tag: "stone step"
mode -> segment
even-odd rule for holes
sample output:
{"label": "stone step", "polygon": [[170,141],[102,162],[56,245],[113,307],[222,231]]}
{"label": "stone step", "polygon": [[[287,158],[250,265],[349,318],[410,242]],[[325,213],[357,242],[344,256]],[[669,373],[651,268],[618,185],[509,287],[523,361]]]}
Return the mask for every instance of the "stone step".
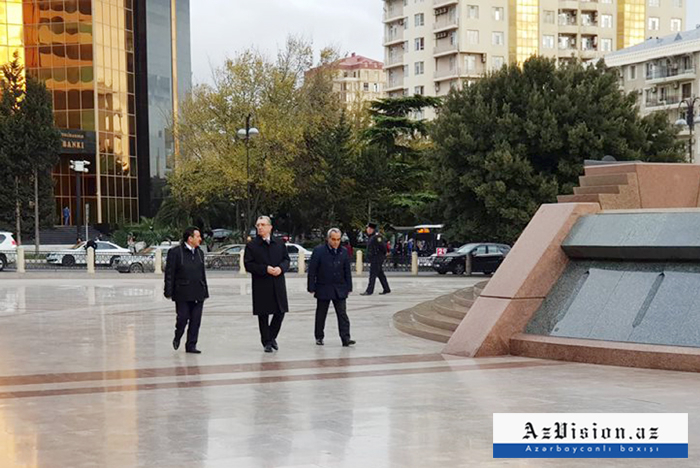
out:
{"label": "stone step", "polygon": [[579,176],[579,184],[581,187],[596,186],[626,185],[629,183],[628,174],[626,173],[617,173],[613,174]]}
{"label": "stone step", "polygon": [[473,288],[470,291],[470,297],[468,298],[464,295],[457,292],[452,294],[452,298],[453,302],[457,305],[468,309],[472,306],[475,301],[475,298],[473,298]]}
{"label": "stone step", "polygon": [[474,297],[475,299],[479,297],[488,283],[488,280],[484,281],[482,281],[478,283],[473,286],[474,290]]}
{"label": "stone step", "polygon": [[452,299],[450,295],[437,297],[432,303],[432,310],[439,314],[456,319],[462,319],[467,314],[469,309],[456,304]]}
{"label": "stone step", "polygon": [[557,196],[558,203],[600,203],[599,194],[585,194],[581,195],[563,195]]}
{"label": "stone step", "polygon": [[414,320],[425,325],[450,331],[455,331],[461,322],[461,318],[454,318],[437,312],[429,305],[422,304],[412,309],[412,314]]}
{"label": "stone step", "polygon": [[412,309],[407,309],[396,313],[393,317],[394,326],[400,331],[421,338],[444,343],[448,342],[453,332],[423,324],[414,320]]}
{"label": "stone step", "polygon": [[597,194],[620,194],[620,185],[596,185],[594,186],[574,187],[574,195]]}

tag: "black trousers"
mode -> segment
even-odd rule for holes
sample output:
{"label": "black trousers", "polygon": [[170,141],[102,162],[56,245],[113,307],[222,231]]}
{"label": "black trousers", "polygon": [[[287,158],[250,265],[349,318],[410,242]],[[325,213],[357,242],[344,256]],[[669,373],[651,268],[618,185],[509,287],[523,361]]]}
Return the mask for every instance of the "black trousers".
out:
{"label": "black trousers", "polygon": [[175,336],[178,340],[182,337],[187,326],[187,333],[186,350],[196,349],[203,308],[203,301],[194,301],[182,302],[178,301],[176,304],[176,311],[177,317],[176,321]]}
{"label": "black trousers", "polygon": [[382,268],[383,260],[377,261],[371,261],[370,266],[370,272],[368,285],[366,291],[367,293],[372,294],[374,290],[375,284],[377,278],[379,279],[382,286],[384,292],[390,292],[390,288],[386,277],[384,273]]}
{"label": "black trousers", "polygon": [[271,315],[273,319],[269,320],[270,315],[258,315],[259,328],[260,332],[262,345],[265,346],[272,344],[276,339],[279,333],[284,317],[284,313],[276,313]]}
{"label": "black trousers", "polygon": [[[350,340],[350,325],[349,318],[346,311],[346,299],[333,299],[332,301],[337,317],[339,334],[342,342],[344,343]],[[331,300],[325,300],[317,299],[317,306],[315,316],[315,339],[324,339],[324,331],[326,319]]]}

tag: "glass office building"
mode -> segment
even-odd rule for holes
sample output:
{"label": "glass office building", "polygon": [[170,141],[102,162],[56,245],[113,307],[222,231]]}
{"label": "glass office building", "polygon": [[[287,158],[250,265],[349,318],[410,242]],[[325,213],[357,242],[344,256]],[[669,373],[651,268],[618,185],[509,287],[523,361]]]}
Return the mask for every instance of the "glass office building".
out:
{"label": "glass office building", "polygon": [[[15,50],[19,52],[28,73],[45,83],[53,98],[55,122],[62,131],[62,148],[60,162],[54,171],[57,214],[66,205],[76,212],[75,175],[69,168],[69,161],[76,158],[90,161],[89,172],[83,176],[83,203],[89,205],[90,224],[118,224],[138,220],[140,215],[152,215],[151,185],[154,174],[165,178],[167,164],[161,169],[159,159],[152,160],[152,152],[167,156],[166,138],[162,149],[154,135],[165,134],[176,109],[179,94],[186,94],[191,85],[189,34],[189,0],[0,0],[0,63],[8,61]],[[179,83],[179,89],[173,94],[173,82]],[[156,74],[149,73],[151,63]],[[179,26],[185,30],[178,35]]]}

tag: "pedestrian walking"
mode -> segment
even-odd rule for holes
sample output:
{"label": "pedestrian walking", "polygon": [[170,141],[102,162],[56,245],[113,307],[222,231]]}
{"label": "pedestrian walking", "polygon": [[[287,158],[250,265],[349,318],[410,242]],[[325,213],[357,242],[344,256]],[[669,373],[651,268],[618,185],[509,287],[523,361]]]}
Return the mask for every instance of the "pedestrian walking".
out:
{"label": "pedestrian walking", "polygon": [[198,337],[202,316],[204,301],[209,297],[204,258],[204,254],[200,248],[201,239],[201,231],[195,227],[189,227],[184,231],[181,244],[168,250],[165,272],[165,282],[164,293],[165,297],[173,300],[176,305],[176,319],[175,334],[172,344],[175,351],[179,348],[182,337],[187,327],[187,339],[185,347],[187,353],[201,354],[201,352],[197,347]]}
{"label": "pedestrian walking", "polygon": [[350,335],[350,324],[347,312],[347,298],[352,290],[352,282],[350,258],[346,249],[341,247],[341,231],[335,227],[328,231],[326,243],[315,248],[311,257],[309,265],[307,288],[317,299],[315,318],[315,333],[316,345],[324,346],[324,333],[325,323],[330,304],[332,302],[336,313],[340,338],[343,347],[347,347],[355,344]]}
{"label": "pedestrian walking", "polygon": [[256,222],[257,236],[246,245],[244,257],[245,270],[252,275],[252,290],[253,314],[257,316],[262,344],[265,352],[269,353],[279,349],[277,338],[280,331],[284,315],[288,310],[288,305],[285,278],[284,274],[289,270],[290,260],[286,247],[283,242],[272,237],[272,224],[270,218],[266,216],[260,216]]}
{"label": "pedestrian walking", "polygon": [[378,278],[383,288],[381,295],[388,294],[391,292],[387,279],[383,271],[383,263],[387,255],[386,246],[383,236],[377,232],[377,225],[374,223],[369,223],[366,228],[366,232],[369,236],[367,250],[367,254],[370,265],[370,273],[369,280],[366,291],[360,294],[364,296],[373,294],[376,279]]}

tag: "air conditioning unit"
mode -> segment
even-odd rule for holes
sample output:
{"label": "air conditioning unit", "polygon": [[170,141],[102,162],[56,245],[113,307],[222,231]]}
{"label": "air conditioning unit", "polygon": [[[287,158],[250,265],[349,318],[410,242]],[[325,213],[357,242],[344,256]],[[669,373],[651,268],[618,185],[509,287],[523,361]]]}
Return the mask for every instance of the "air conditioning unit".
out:
{"label": "air conditioning unit", "polygon": [[657,87],[653,87],[652,89],[651,87],[651,93],[656,94],[658,92],[658,88]]}
{"label": "air conditioning unit", "polygon": [[673,88],[676,89],[680,88],[679,87],[679,83],[678,82],[674,82],[673,84]]}
{"label": "air conditioning unit", "polygon": [[485,53],[483,53],[481,57],[481,62],[485,64],[486,62],[487,64],[487,54]]}
{"label": "air conditioning unit", "polygon": [[436,83],[435,84],[435,91],[436,93],[440,92],[440,83],[438,82]]}

